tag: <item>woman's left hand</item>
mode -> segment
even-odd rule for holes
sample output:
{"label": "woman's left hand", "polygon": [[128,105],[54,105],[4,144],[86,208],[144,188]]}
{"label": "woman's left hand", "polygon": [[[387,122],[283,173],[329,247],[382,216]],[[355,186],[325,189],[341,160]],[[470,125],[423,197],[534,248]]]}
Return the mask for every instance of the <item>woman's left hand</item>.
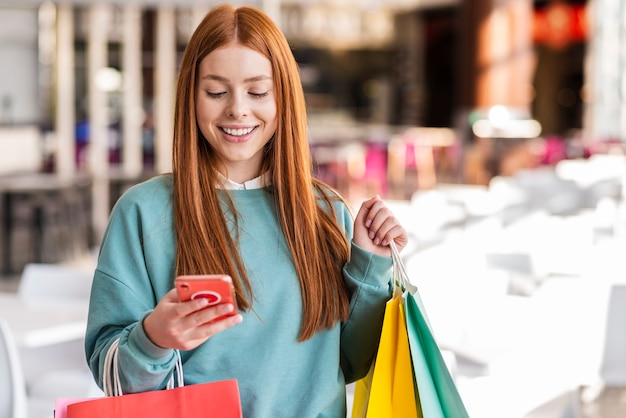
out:
{"label": "woman's left hand", "polygon": [[368,251],[379,255],[390,256],[389,244],[393,239],[399,251],[405,247],[408,241],[408,235],[406,231],[383,201],[380,196],[376,196],[364,202],[363,202],[357,214],[354,225],[353,242],[360,247]]}

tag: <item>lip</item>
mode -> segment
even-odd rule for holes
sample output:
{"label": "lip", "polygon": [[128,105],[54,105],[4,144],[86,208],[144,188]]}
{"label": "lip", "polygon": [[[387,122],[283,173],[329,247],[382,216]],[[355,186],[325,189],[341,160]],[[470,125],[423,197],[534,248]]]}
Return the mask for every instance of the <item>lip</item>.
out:
{"label": "lip", "polygon": [[[220,126],[219,130],[225,139],[230,142],[245,142],[254,135],[259,126],[255,125],[256,126]],[[251,129],[249,132],[243,135],[233,135],[226,132],[225,129],[232,130],[242,130],[240,129],[246,130]]]}

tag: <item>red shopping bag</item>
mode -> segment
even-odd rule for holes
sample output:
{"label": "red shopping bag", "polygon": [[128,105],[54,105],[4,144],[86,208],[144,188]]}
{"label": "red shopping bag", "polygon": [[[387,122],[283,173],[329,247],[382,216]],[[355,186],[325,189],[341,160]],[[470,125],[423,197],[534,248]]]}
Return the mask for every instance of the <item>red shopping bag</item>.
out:
{"label": "red shopping bag", "polygon": [[157,390],[139,393],[123,394],[119,372],[118,353],[119,338],[111,344],[105,359],[103,378],[105,397],[86,399],[74,399],[60,398],[56,400],[55,418],[213,418],[242,418],[242,413],[239,389],[237,380],[233,379],[184,386],[182,364],[179,352],[176,350],[177,360],[175,369],[166,390]]}
{"label": "red shopping bag", "polygon": [[236,380],[226,380],[222,381],[191,385],[170,389],[84,400],[68,404],[65,416],[63,416],[62,407],[55,411],[55,418],[108,418],[112,417],[121,418],[177,418],[241,418],[242,416],[238,384]]}

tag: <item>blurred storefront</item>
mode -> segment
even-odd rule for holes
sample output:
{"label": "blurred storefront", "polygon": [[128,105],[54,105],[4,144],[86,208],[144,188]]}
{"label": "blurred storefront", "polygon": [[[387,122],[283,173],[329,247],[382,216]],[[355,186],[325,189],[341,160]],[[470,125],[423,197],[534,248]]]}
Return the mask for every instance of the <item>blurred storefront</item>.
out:
{"label": "blurred storefront", "polygon": [[[538,163],[539,157],[523,135],[518,138],[479,138],[471,128],[478,115],[487,114],[493,107],[510,109],[512,114],[539,123],[541,138],[576,144],[603,144],[626,141],[623,59],[626,49],[623,19],[626,7],[620,0],[411,0],[375,1],[260,0],[241,2],[265,9],[282,27],[299,62],[310,113],[312,142],[327,143],[331,140],[366,143],[365,149],[352,147],[377,162],[380,143],[385,144],[387,161],[372,177],[385,176],[384,191],[391,190],[387,177],[410,188],[430,187],[438,181],[483,183],[495,174]],[[217,2],[154,0],[134,1],[75,1],[3,0],[0,10],[0,59],[14,65],[2,67],[0,122],[5,125],[35,124],[43,129],[46,168],[67,179],[85,171],[93,179],[92,221],[96,238],[101,234],[112,202],[125,186],[151,174],[170,170],[174,82],[182,51],[197,21]],[[342,170],[358,174],[357,181],[367,181],[364,159],[355,165],[351,156]],[[402,162],[402,175],[390,172],[389,157]],[[424,177],[406,177],[420,163]],[[403,148],[400,154],[388,155],[392,147]]]}

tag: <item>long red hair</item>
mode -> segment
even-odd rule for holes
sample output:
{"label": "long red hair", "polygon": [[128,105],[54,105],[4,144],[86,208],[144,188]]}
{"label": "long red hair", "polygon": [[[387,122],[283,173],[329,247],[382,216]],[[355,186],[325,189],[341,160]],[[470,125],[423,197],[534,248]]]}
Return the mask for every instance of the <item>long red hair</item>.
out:
{"label": "long red hair", "polygon": [[[212,9],[198,26],[185,49],[177,82],[173,143],[174,219],[177,239],[176,274],[196,274],[210,272],[224,272],[232,276],[240,309],[247,310],[253,307],[254,294],[237,247],[237,237],[231,237],[226,216],[222,210],[216,187],[219,161],[197,127],[195,100],[198,64],[209,53],[234,41],[256,51],[269,59],[272,66],[275,95],[279,111],[276,131],[273,139],[268,143],[262,172],[268,172],[271,179],[271,192],[274,198],[280,225],[292,255],[300,283],[304,311],[299,340],[309,339],[315,332],[332,327],[339,321],[347,320],[349,309],[349,295],[342,276],[342,268],[349,256],[349,246],[345,233],[336,220],[331,203],[341,197],[312,176],[312,163],[307,136],[306,106],[297,64],[285,37],[270,18],[256,8],[225,5]],[[237,215],[231,202],[229,219],[237,223]]]}

